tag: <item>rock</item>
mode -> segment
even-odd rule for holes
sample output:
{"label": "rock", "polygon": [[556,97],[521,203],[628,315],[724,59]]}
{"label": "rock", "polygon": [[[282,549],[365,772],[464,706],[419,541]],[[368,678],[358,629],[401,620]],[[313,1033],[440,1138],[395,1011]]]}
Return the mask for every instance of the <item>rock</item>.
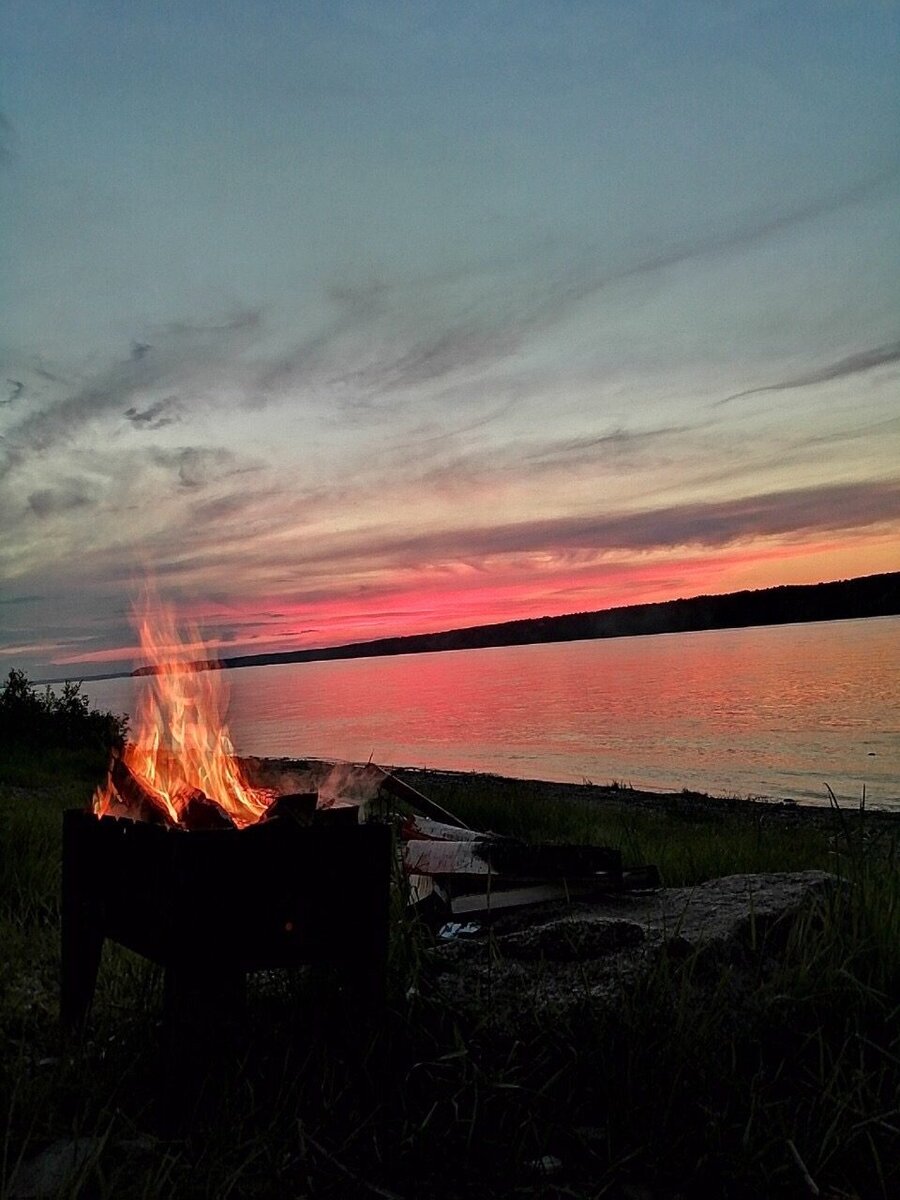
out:
{"label": "rock", "polygon": [[691,961],[696,973],[721,975],[727,967],[729,987],[737,994],[755,986],[759,964],[775,965],[795,917],[821,903],[841,883],[836,877],[821,871],[726,876],[691,888],[664,889],[652,895],[615,895],[589,902],[558,903],[502,915],[483,936],[437,946],[433,952],[439,993],[454,1006],[484,1013],[486,1006],[499,1022],[527,1011],[535,1019],[573,1011],[587,1002],[611,1009],[664,959],[676,964]]}
{"label": "rock", "polygon": [[502,951],[507,958],[525,962],[544,961],[581,963],[602,958],[621,950],[642,944],[646,939],[646,931],[638,922],[613,918],[606,919],[580,919],[574,918],[551,921],[533,928],[507,934],[502,941]]}

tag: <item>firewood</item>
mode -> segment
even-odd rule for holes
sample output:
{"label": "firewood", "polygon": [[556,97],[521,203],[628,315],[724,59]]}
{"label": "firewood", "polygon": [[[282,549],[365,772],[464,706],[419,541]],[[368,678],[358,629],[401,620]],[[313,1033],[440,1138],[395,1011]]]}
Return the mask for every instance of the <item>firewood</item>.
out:
{"label": "firewood", "polygon": [[346,804],[336,803],[328,807],[317,809],[313,815],[313,825],[327,827],[355,826],[359,824],[359,806],[355,804]]}
{"label": "firewood", "polygon": [[173,825],[173,820],[163,801],[142,783],[120,757],[114,757],[110,770],[110,780],[128,815],[134,819],[152,824]]}
{"label": "firewood", "polygon": [[179,815],[179,824],[190,831],[232,829],[236,828],[234,820],[220,804],[209,797],[202,790],[194,788],[189,791],[184,798],[179,797],[178,807]]}
{"label": "firewood", "polygon": [[380,787],[395,798],[403,801],[408,804],[416,811],[433,820],[462,829],[468,828],[463,821],[397,777],[374,768],[384,777],[380,779]]}
{"label": "firewood", "polygon": [[491,866],[487,842],[477,842],[470,840],[458,842],[421,839],[404,842],[401,855],[406,873],[427,876],[490,875],[495,873]]}
{"label": "firewood", "polygon": [[304,826],[311,825],[316,808],[318,797],[317,791],[304,793],[290,793],[277,796],[268,807],[261,820],[267,822],[280,818]]}

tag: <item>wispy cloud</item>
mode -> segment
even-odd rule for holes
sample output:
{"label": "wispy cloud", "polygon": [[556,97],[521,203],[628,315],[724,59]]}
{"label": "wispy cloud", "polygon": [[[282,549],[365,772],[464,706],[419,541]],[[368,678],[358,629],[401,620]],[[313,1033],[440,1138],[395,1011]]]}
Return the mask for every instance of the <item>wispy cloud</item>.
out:
{"label": "wispy cloud", "polygon": [[417,342],[396,355],[343,376],[341,382],[356,389],[363,400],[374,394],[409,389],[445,378],[461,371],[472,372],[490,362],[509,357],[520,345],[519,336],[513,327],[491,329],[477,320],[473,319],[438,331],[432,336]]}
{"label": "wispy cloud", "polygon": [[692,260],[715,256],[763,241],[783,231],[862,203],[900,178],[900,165],[892,163],[888,167],[864,178],[847,188],[824,192],[814,199],[756,218],[733,221],[728,228],[678,242],[654,254],[641,257],[617,267],[594,266],[588,260],[573,273],[569,287],[557,297],[557,304],[574,304],[612,285],[646,275],[651,275]]}
{"label": "wispy cloud", "polygon": [[733,401],[756,394],[802,388],[864,373],[885,366],[900,363],[900,340],[853,354],[819,368],[768,384],[741,391],[716,401],[713,407],[720,407]]}
{"label": "wispy cloud", "polygon": [[[610,267],[605,251],[582,251],[576,263],[533,262],[528,280],[503,272],[479,279],[480,302],[458,311],[439,309],[428,318],[429,305],[440,296],[441,281],[430,281],[417,298],[415,288],[396,291],[384,282],[367,288],[335,290],[333,298],[339,305],[338,317],[322,333],[265,370],[260,379],[260,390],[313,379],[329,391],[344,410],[367,409],[377,400],[391,394],[400,405],[406,393],[415,392],[419,401],[423,390],[440,383],[481,378],[496,365],[513,363],[531,340],[561,325],[584,303],[617,285],[656,274],[691,261],[717,256],[764,241],[784,231],[862,203],[899,179],[900,169],[895,163],[843,189],[824,191],[814,199],[756,217],[734,220],[720,230],[679,241],[651,255],[632,255],[629,260]],[[346,347],[343,340],[363,331],[375,343],[364,360],[349,370],[334,367]],[[417,333],[415,322],[398,346],[395,338],[403,318],[418,301],[420,321],[432,323],[423,333]],[[378,334],[382,320],[392,329],[393,338],[381,340]],[[521,262],[534,257],[524,252]]]}
{"label": "wispy cloud", "polygon": [[133,424],[144,423],[153,429],[169,423],[176,411],[176,401],[170,397],[151,399],[148,404],[144,398],[157,389],[169,390],[190,379],[192,373],[234,355],[241,344],[239,335],[252,335],[259,325],[259,313],[244,311],[228,321],[211,324],[173,323],[162,329],[153,344],[141,342],[134,344],[128,356],[97,373],[61,399],[28,413],[6,431],[6,461],[0,464],[0,479],[35,452],[43,452],[68,440],[90,422],[120,412]]}
{"label": "wispy cloud", "polygon": [[601,434],[550,441],[526,456],[527,461],[547,465],[586,459],[594,459],[603,453],[628,456],[653,444],[669,440],[690,431],[694,426],[683,425],[662,427],[649,430],[631,430],[620,427]]}
{"label": "wispy cloud", "polygon": [[[240,509],[228,504],[218,513],[210,511],[195,526],[177,531],[167,527],[142,542],[146,560],[154,563],[163,585],[245,594],[237,579],[251,580],[256,594],[322,601],[357,594],[364,580],[367,597],[390,592],[398,573],[450,583],[461,569],[489,574],[504,564],[522,579],[552,563],[556,568],[600,562],[606,557],[693,549],[704,551],[781,538],[800,539],[868,529],[900,520],[900,480],[890,479],[868,483],[828,485],[773,492],[720,502],[694,502],[621,513],[599,511],[585,515],[498,523],[494,525],[431,528],[412,535],[372,527],[350,531],[292,529],[282,503],[244,497]],[[134,561],[114,546],[99,546],[84,558],[84,566],[112,589],[132,576]],[[216,521],[221,521],[221,535],[215,535]]]}

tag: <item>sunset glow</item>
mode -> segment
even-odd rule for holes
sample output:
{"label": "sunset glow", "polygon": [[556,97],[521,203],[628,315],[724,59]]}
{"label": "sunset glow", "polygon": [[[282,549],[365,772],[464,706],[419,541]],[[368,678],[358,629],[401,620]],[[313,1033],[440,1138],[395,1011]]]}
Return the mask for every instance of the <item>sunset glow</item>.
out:
{"label": "sunset glow", "polygon": [[900,165],[896,153],[898,10],[894,5],[677,5],[553,4],[532,0],[511,10],[482,4],[236,6],[225,21],[204,1],[164,13],[154,4],[88,5],[83,21],[54,1],[13,7],[2,18],[7,60],[0,168],[9,278],[0,405],[0,672],[19,666],[39,678],[131,669],[141,653],[128,619],[134,591],[149,576],[221,656],[289,650],[751,588],[845,578],[900,568]]}

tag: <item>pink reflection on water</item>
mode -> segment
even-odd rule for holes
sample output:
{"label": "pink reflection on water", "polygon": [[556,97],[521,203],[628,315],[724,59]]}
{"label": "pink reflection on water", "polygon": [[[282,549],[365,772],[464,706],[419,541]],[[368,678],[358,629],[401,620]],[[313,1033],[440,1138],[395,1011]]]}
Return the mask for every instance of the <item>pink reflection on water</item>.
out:
{"label": "pink reflection on water", "polygon": [[716,794],[760,794],[826,802],[825,783],[846,798],[857,800],[864,783],[871,802],[900,804],[900,702],[895,682],[900,674],[900,618],[879,619],[530,646],[243,669],[232,673],[231,729],[240,753],[331,757],[450,769],[492,771],[513,776],[607,783],[614,779],[652,788],[694,788]]}

